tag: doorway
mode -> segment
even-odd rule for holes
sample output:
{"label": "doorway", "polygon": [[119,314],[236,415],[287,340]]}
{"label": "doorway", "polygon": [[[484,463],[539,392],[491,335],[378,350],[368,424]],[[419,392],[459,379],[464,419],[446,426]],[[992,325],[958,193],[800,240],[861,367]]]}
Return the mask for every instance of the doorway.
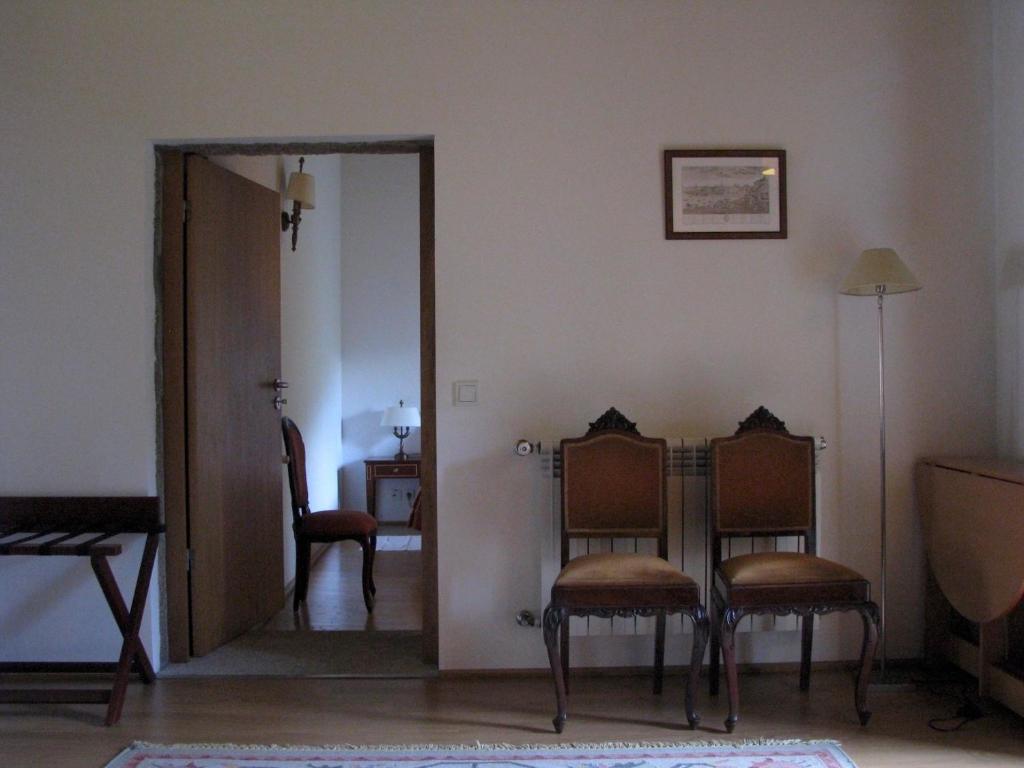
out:
{"label": "doorway", "polygon": [[[171,662],[184,662],[190,658],[189,549],[189,487],[186,348],[185,328],[189,310],[184,301],[187,274],[182,233],[186,214],[182,196],[177,193],[188,154],[195,153],[215,160],[233,156],[253,158],[269,156],[327,156],[404,155],[418,166],[418,287],[419,327],[408,331],[419,338],[419,401],[422,423],[419,433],[421,447],[419,481],[422,492],[422,544],[417,569],[422,590],[421,633],[417,639],[422,662],[437,666],[437,581],[435,495],[436,465],[434,331],[434,172],[432,140],[426,139],[348,143],[220,144],[158,146],[157,153],[160,221],[156,270],[160,278],[158,305],[161,370],[158,380],[162,386],[160,435],[163,443],[162,477],[167,533],[166,562],[168,655]],[[339,554],[328,552],[324,559],[325,567],[339,567]],[[281,259],[285,262],[294,255],[282,247]],[[351,553],[343,553],[340,562],[353,560]],[[307,223],[315,212],[303,216]],[[318,210],[315,215],[333,215]]]}

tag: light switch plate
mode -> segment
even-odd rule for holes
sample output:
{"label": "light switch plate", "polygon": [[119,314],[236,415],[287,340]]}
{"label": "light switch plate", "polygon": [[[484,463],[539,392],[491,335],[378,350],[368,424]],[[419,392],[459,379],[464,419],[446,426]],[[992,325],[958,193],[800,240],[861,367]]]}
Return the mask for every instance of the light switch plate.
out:
{"label": "light switch plate", "polygon": [[479,401],[479,384],[477,380],[462,380],[453,382],[453,406],[464,406],[477,405]]}

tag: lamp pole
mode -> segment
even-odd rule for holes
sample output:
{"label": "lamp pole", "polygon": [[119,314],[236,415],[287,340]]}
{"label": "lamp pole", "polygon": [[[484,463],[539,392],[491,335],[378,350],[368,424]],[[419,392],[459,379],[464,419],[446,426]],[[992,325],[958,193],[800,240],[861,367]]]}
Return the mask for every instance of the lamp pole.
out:
{"label": "lamp pole", "polygon": [[880,668],[880,678],[885,681],[887,656],[886,645],[886,601],[887,555],[886,480],[885,400],[884,393],[884,333],[883,312],[885,285],[876,285],[878,313],[878,371],[879,393],[880,479],[880,529],[881,551],[880,596],[880,619],[879,626],[881,651]]}
{"label": "lamp pole", "polygon": [[880,590],[880,605],[879,628],[881,650],[879,682],[870,687],[893,691],[910,689],[909,684],[888,678],[886,610],[887,596],[887,495],[884,373],[884,299],[887,294],[896,294],[919,290],[921,285],[892,248],[872,248],[862,252],[840,287],[840,293],[855,296],[875,296],[878,310],[878,365],[880,488],[880,541],[881,569],[879,582]]}

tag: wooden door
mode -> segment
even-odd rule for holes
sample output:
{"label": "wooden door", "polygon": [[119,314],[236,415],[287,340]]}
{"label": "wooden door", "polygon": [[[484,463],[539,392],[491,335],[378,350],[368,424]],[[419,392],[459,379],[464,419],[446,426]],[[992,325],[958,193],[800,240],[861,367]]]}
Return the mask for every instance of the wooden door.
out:
{"label": "wooden door", "polygon": [[188,543],[191,554],[189,578],[192,655],[201,656],[280,611],[284,603],[280,412],[274,406],[273,380],[280,375],[280,194],[230,172],[195,154],[186,160],[187,219],[185,241],[186,364]]}

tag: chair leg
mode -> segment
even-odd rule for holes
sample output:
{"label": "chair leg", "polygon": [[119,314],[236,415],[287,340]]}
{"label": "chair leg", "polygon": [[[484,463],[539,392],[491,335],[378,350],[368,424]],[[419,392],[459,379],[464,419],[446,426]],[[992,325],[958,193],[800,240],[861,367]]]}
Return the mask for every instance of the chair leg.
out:
{"label": "chair leg", "polygon": [[557,706],[557,713],[552,722],[556,733],[562,733],[567,716],[567,694],[566,679],[563,659],[559,649],[559,625],[562,629],[561,638],[568,639],[568,617],[565,610],[553,608],[550,604],[543,610],[542,623],[544,639],[548,654],[549,662],[554,680]]}
{"label": "chair leg", "polygon": [[866,726],[872,714],[867,707],[867,692],[873,665],[873,660],[878,640],[878,626],[879,616],[877,604],[870,602],[857,609],[861,615],[864,629],[860,665],[855,685],[855,704],[861,725]]}
{"label": "chair leg", "polygon": [[725,666],[729,703],[729,713],[724,725],[730,734],[734,731],[738,718],[739,697],[737,668],[735,654],[735,628],[742,617],[741,613],[732,608],[725,608],[720,627],[720,642]]}
{"label": "chair leg", "polygon": [[377,540],[377,536],[373,534],[370,538],[370,553],[371,557],[370,578],[370,590],[373,595],[377,593],[374,577],[374,570]]}
{"label": "chair leg", "polygon": [[698,605],[691,615],[693,626],[693,640],[690,663],[686,688],[685,705],[687,720],[691,729],[695,729],[700,721],[700,716],[696,711],[695,706],[696,696],[699,685],[701,668],[707,644],[709,631],[709,622],[707,614],[703,606]]}
{"label": "chair leg", "polygon": [[570,634],[570,621],[567,615],[561,620],[560,627],[560,657],[563,674],[564,688],[567,696],[570,690],[569,670],[570,668],[570,646],[569,642]]}
{"label": "chair leg", "polygon": [[814,620],[814,614],[808,614],[802,618],[801,668],[800,669],[800,691],[809,691],[813,642]]}
{"label": "chair leg", "polygon": [[709,695],[717,696],[719,692],[720,678],[720,612],[716,595],[712,593],[710,604],[710,645],[709,668]]}
{"label": "chair leg", "polygon": [[663,687],[664,667],[665,638],[666,634],[666,615],[664,611],[657,613],[656,626],[654,667],[653,692],[656,695],[661,695]]}
{"label": "chair leg", "polygon": [[300,603],[306,601],[309,577],[311,551],[311,543],[301,538],[296,538],[296,573],[293,600],[293,612],[298,612]]}
{"label": "chair leg", "polygon": [[374,547],[369,537],[364,537],[358,540],[363,553],[362,574],[362,588],[365,605],[368,613],[372,613],[374,605],[374,596],[371,590],[374,553]]}

